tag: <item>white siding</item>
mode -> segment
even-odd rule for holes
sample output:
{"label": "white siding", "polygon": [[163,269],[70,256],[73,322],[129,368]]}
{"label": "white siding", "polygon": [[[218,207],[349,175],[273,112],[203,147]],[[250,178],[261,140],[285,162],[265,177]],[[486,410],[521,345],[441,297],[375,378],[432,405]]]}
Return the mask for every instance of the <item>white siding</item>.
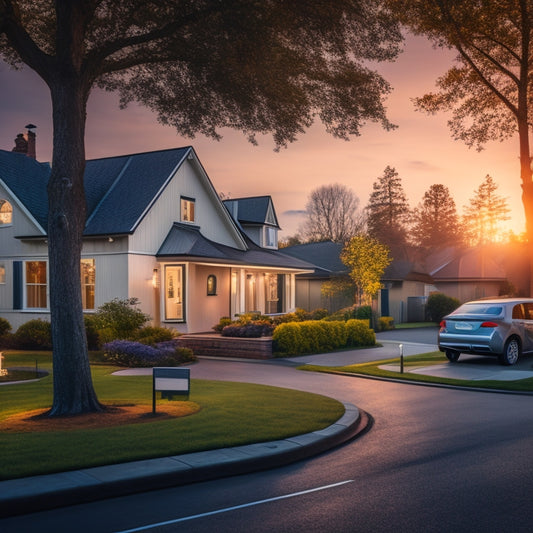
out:
{"label": "white siding", "polygon": [[180,198],[184,196],[195,200],[195,218],[194,225],[200,226],[202,234],[210,239],[232,247],[240,247],[234,228],[227,213],[215,193],[195,168],[195,164],[188,159],[178,170],[172,179],[146,215],[130,240],[130,251],[155,255],[174,222],[180,222]]}

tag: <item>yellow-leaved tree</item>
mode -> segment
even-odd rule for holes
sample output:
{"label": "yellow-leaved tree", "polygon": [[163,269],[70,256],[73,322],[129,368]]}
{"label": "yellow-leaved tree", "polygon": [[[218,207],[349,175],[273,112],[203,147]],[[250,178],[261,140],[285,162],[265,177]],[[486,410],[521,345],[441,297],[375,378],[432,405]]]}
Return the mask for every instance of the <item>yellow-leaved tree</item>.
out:
{"label": "yellow-leaved tree", "polygon": [[386,268],[392,260],[390,256],[388,247],[371,237],[363,235],[359,235],[354,237],[346,244],[341,253],[340,259],[346,266],[350,268],[350,277],[352,278],[356,288],[355,301],[359,306],[370,304],[373,298],[381,287],[381,278]]}

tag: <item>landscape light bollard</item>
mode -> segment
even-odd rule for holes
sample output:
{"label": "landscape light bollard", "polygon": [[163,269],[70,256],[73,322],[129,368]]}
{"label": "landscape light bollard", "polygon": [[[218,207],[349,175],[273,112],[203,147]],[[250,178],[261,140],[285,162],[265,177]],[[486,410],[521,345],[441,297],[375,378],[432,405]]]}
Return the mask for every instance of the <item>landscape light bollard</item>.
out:
{"label": "landscape light bollard", "polygon": [[8,374],[8,370],[2,368],[2,360],[4,359],[3,354],[4,353],[0,352],[0,376],[5,376]]}
{"label": "landscape light bollard", "polygon": [[400,356],[400,370],[403,375],[404,369],[404,363],[403,348],[403,344],[399,344]]}

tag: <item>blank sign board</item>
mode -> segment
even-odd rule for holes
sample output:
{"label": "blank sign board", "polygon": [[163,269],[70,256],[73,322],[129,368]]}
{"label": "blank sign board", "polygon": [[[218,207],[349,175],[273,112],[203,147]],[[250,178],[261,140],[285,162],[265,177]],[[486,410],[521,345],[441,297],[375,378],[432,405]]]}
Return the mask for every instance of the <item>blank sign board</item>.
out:
{"label": "blank sign board", "polygon": [[153,411],[155,414],[156,406],[156,392],[161,392],[161,398],[173,399],[174,396],[178,396],[181,399],[188,399],[190,391],[190,369],[167,367],[153,367]]}

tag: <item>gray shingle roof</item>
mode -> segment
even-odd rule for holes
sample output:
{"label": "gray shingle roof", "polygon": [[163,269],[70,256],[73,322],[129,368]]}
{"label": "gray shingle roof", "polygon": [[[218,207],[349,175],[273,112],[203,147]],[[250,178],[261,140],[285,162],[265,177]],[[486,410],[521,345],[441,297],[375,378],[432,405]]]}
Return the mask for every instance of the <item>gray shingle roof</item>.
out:
{"label": "gray shingle roof", "polygon": [[47,224],[47,216],[48,210],[47,191],[46,189],[50,172],[50,167],[48,163],[40,163],[24,154],[11,152],[0,150],[0,178],[37,221],[46,232]]}
{"label": "gray shingle roof", "polygon": [[327,275],[344,274],[348,273],[348,268],[344,265],[340,259],[340,254],[343,248],[342,244],[331,242],[333,241],[323,241],[325,242],[309,243],[283,248],[279,251],[284,254],[310,263],[318,267],[315,273],[318,275]]}
{"label": "gray shingle roof", "polygon": [[[181,148],[91,160],[87,161],[84,179],[87,203],[87,221],[84,235],[103,235],[127,233],[133,232],[146,210],[156,198],[175,170],[183,161],[191,149],[190,147]],[[46,187],[51,170],[48,164],[39,163],[25,155],[0,150],[0,177],[42,226],[46,230],[48,209]]]}
{"label": "gray shingle roof", "polygon": [[[271,196],[262,196],[241,198],[224,200],[223,202],[234,217],[234,209],[236,206],[237,212],[237,221],[242,224],[264,224],[279,228],[276,214],[273,205]],[[269,217],[269,209],[271,209],[271,214]]]}
{"label": "gray shingle roof", "polygon": [[174,223],[168,234],[156,255],[158,258],[171,257],[186,259],[204,259],[215,260],[219,262],[240,265],[253,265],[277,268],[287,268],[303,270],[313,270],[313,265],[298,259],[287,256],[279,251],[263,249],[254,244],[250,239],[245,238],[249,249],[245,251],[220,244],[210,240],[202,235],[198,226],[179,223]]}

